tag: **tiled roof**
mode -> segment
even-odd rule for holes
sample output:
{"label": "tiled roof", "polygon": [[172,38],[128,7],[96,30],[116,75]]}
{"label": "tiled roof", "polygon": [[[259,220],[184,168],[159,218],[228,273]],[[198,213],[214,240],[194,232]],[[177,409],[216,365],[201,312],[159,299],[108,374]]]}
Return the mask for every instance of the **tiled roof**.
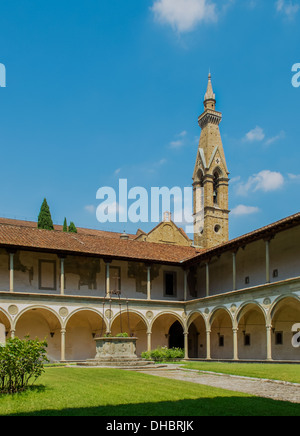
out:
{"label": "tiled roof", "polygon": [[57,226],[55,231],[39,230],[35,222],[20,221],[0,218],[0,246],[9,249],[19,249],[49,252],[65,255],[72,254],[92,256],[110,259],[134,260],[143,262],[173,264],[184,264],[188,266],[221,254],[226,251],[230,251],[260,239],[271,238],[278,232],[300,225],[300,213],[291,216],[239,237],[213,248],[207,250],[181,246],[136,241],[132,239],[122,240],[119,233],[112,233],[98,230],[92,231],[88,229],[78,229],[78,234],[61,232],[62,226]]}
{"label": "tiled roof", "polygon": [[[78,234],[87,235],[101,236],[111,238],[119,239],[122,234],[120,233],[94,229],[83,228],[77,227],[77,230]],[[28,227],[36,228],[37,227],[37,223],[33,221],[19,220],[12,219],[6,218],[1,218],[0,216],[0,224],[10,224],[15,226]],[[62,225],[58,225],[54,224],[54,229],[60,231],[62,231],[63,227]],[[128,235],[129,239],[130,239],[134,240],[137,236],[136,234],[130,234]]]}
{"label": "tiled roof", "polygon": [[80,233],[66,233],[59,230],[50,231],[46,230],[42,230],[32,226],[16,225],[0,223],[0,246],[10,249],[23,249],[28,250],[54,252],[58,254],[76,254],[94,256],[111,259],[118,259],[137,260],[145,262],[154,262],[176,264],[192,258],[199,252],[195,248],[189,247],[173,246],[161,244],[135,241],[130,240],[121,240],[120,237],[110,237]]}
{"label": "tiled roof", "polygon": [[252,242],[263,239],[272,239],[276,234],[280,232],[300,225],[300,213],[298,213],[273,223],[251,232],[212,248],[199,253],[192,259],[191,263],[197,263],[201,259],[205,260],[210,258],[216,255],[219,255],[227,251],[233,251],[240,247],[242,247]]}

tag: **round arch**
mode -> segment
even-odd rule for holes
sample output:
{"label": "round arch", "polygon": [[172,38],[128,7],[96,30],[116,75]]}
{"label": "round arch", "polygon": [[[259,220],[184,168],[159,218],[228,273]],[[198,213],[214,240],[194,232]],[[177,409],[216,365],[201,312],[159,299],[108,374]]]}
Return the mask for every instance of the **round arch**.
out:
{"label": "round arch", "polygon": [[188,354],[189,358],[206,358],[207,349],[206,324],[205,318],[202,313],[198,311],[193,311],[195,312],[190,313],[187,322],[187,327],[189,335],[188,336]]}
{"label": "round arch", "polygon": [[267,320],[266,317],[266,313],[262,306],[257,301],[250,301],[244,303],[239,309],[236,315],[236,326],[238,330],[238,342],[239,358],[247,360],[265,360],[267,357],[267,347],[266,324]]}
{"label": "round arch", "polygon": [[275,300],[270,309],[270,323],[272,326],[272,356],[274,360],[299,360],[299,348],[294,348],[292,343],[293,331],[293,327],[295,324],[299,324],[300,318],[300,300],[298,296],[292,294],[283,296],[282,296]]}
{"label": "round arch", "polygon": [[262,314],[265,320],[265,323],[267,323],[267,316],[265,311],[261,305],[258,302],[254,301],[246,301],[239,307],[235,315],[234,321],[237,328],[238,328],[238,325],[242,316],[251,308],[254,310],[260,311]]}
{"label": "round arch", "polygon": [[92,308],[79,308],[70,314],[66,320],[65,324],[66,334],[66,360],[73,361],[81,361],[94,358],[96,353],[96,345],[94,340],[96,336],[104,335],[108,330],[108,328],[105,320],[100,312]]}
{"label": "round arch", "polygon": [[60,361],[60,353],[61,337],[60,333],[62,328],[62,321],[58,314],[53,309],[46,306],[34,305],[27,307],[19,313],[15,320],[14,325],[15,335],[22,339],[27,336],[28,336],[32,339],[38,338],[40,340],[46,340],[48,345],[47,350],[48,359],[51,361]]}
{"label": "round arch", "polygon": [[233,320],[232,316],[230,312],[225,306],[219,306],[214,308],[209,318],[208,323],[211,333],[211,357],[215,359],[233,359]]}
{"label": "round arch", "polygon": [[149,327],[148,323],[146,319],[143,314],[137,311],[131,309],[127,311],[124,309],[113,317],[111,324],[111,335],[115,336],[120,333],[126,333],[130,336],[137,337],[136,350],[138,356],[140,356],[142,352],[147,351],[147,334]]}
{"label": "round arch", "polygon": [[176,342],[182,344],[183,342],[183,334],[186,330],[186,326],[184,322],[180,316],[176,312],[168,311],[164,311],[155,316],[151,323],[152,339],[152,349],[156,349],[158,347],[168,347]]}

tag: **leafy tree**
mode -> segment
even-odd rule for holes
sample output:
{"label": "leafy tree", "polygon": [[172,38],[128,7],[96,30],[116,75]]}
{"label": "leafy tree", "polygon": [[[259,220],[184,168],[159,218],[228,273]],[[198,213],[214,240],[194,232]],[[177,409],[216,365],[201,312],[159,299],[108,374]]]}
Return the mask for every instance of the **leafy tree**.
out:
{"label": "leafy tree", "polygon": [[52,220],[50,211],[46,198],[45,198],[41,206],[40,212],[38,218],[38,229],[54,230],[53,222]]}
{"label": "leafy tree", "polygon": [[68,231],[71,233],[77,233],[77,229],[74,223],[72,222],[71,221],[69,227]]}
{"label": "leafy tree", "polygon": [[67,232],[68,230],[67,221],[65,217],[63,227],[63,232]]}

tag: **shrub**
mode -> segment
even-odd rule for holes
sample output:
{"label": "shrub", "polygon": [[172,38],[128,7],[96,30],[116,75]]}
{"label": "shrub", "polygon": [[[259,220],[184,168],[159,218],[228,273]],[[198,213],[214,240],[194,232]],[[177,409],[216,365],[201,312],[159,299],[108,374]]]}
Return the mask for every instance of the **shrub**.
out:
{"label": "shrub", "polygon": [[128,333],[124,332],[126,333],[120,333],[115,336],[118,337],[123,338],[121,337],[125,338],[128,338],[129,337]]}
{"label": "shrub", "polygon": [[175,348],[169,349],[166,347],[160,347],[156,349],[149,352],[143,352],[141,356],[145,359],[148,360],[154,360],[155,362],[172,361],[185,358],[184,357],[184,350],[180,348]]}
{"label": "shrub", "polygon": [[46,351],[47,343],[44,341],[40,342],[39,340],[29,340],[29,338],[22,340],[18,338],[11,339],[8,339],[5,345],[0,345],[0,393],[15,393],[23,391],[28,387],[31,380],[33,384],[40,375],[44,372],[44,363],[48,362],[46,355]]}

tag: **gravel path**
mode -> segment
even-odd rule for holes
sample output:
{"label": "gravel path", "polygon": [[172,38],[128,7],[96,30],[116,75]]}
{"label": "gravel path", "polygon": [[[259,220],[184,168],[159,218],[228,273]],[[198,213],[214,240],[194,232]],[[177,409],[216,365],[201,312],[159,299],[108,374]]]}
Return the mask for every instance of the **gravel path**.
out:
{"label": "gravel path", "polygon": [[177,380],[186,381],[228,390],[250,394],[256,396],[295,403],[300,403],[300,384],[294,384],[281,381],[275,381],[227,375],[223,374],[215,374],[206,372],[202,372],[190,370],[182,370],[167,369],[163,370],[143,370],[138,372]]}

